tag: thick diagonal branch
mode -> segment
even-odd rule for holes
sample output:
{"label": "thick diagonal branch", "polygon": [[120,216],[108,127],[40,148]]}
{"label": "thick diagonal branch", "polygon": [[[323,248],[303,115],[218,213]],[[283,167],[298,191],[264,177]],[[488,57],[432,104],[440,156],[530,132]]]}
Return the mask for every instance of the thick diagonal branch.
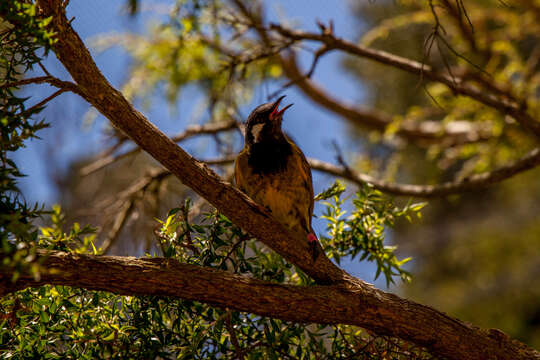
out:
{"label": "thick diagonal branch", "polygon": [[39,252],[45,270],[38,282],[30,275],[23,274],[15,284],[10,283],[11,273],[0,267],[0,296],[20,289],[48,284],[64,285],[111,292],[126,295],[148,295],[167,296],[204,302],[217,306],[300,323],[347,324],[368,328],[379,334],[395,336],[404,339],[413,339],[418,345],[425,346],[431,353],[453,359],[540,359],[540,354],[497,330],[481,330],[426,306],[420,305],[376,289],[370,285],[358,282],[343,283],[329,286],[296,286],[272,283],[209,268],[179,263],[173,259],[153,258],[140,259],[124,257],[78,255],[60,252]]}
{"label": "thick diagonal branch", "polygon": [[197,161],[163,133],[134,108],[120,92],[112,87],[97,67],[85,45],[66,19],[64,9],[58,0],[38,1],[44,16],[53,16],[51,24],[59,39],[54,46],[55,54],[74,79],[84,98],[111,121],[114,126],[122,131],[179,179],[218,209],[231,220],[303,270],[317,281],[325,283],[342,280],[345,273],[324,256],[319,256],[315,264],[311,256],[305,234],[293,234],[273,218],[266,209],[255,203],[244,194],[223,180],[204,164]]}

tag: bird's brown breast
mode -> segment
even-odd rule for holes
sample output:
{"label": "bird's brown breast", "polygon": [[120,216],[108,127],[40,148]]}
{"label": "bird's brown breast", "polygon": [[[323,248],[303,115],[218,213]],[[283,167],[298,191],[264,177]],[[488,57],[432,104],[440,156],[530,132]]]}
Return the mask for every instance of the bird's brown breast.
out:
{"label": "bird's brown breast", "polygon": [[237,186],[255,201],[269,209],[275,218],[290,228],[311,232],[311,219],[313,208],[313,193],[310,169],[305,158],[298,147],[290,141],[290,155],[286,156],[281,167],[268,171],[260,171],[266,167],[253,165],[258,160],[252,158],[252,149],[245,149],[237,156],[235,174]]}

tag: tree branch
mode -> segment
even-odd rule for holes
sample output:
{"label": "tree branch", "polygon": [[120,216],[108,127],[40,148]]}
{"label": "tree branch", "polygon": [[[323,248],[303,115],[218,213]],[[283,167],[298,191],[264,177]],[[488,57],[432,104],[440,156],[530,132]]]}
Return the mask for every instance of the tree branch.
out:
{"label": "tree branch", "polygon": [[21,112],[20,111],[20,115],[25,116],[32,113],[33,111],[42,107],[46,105],[47,103],[68,90],[65,88],[60,88],[55,92],[41,101],[27,109]]}
{"label": "tree branch", "polygon": [[534,168],[540,165],[540,148],[535,148],[517,161],[511,164],[503,166],[490,172],[472,175],[463,179],[435,185],[418,185],[394,183],[376,179],[368,175],[356,172],[331,164],[315,159],[308,159],[312,169],[320,171],[344,178],[359,184],[370,184],[375,188],[383,192],[395,195],[406,196],[412,196],[425,198],[446,196],[447,195],[463,193],[485,187],[489,185],[503,181],[517,174]]}
{"label": "tree branch", "polygon": [[404,71],[424,77],[431,80],[445,84],[456,94],[464,95],[474,99],[505,114],[511,115],[524,127],[540,138],[540,121],[532,117],[525,109],[524,103],[519,103],[487,93],[481,89],[476,88],[468,84],[461,78],[444,74],[436,71],[428,65],[409,59],[398,56],[381,50],[377,50],[362,46],[337,37],[333,34],[328,32],[320,34],[289,29],[279,24],[271,24],[270,29],[275,31],[285,38],[299,41],[306,40],[321,42],[334,49],[338,49],[353,55],[370,59],[386,65],[400,69]]}
{"label": "tree branch", "polygon": [[30,84],[40,84],[47,83],[60,89],[64,89],[64,91],[69,91],[73,92],[82,96],[81,90],[79,89],[77,85],[72,82],[68,81],[64,81],[50,75],[45,76],[37,77],[32,78],[24,79],[13,82],[1,84],[0,88],[5,88],[18,87]]}
{"label": "tree branch", "polygon": [[[479,174],[472,175],[463,179],[432,185],[422,185],[395,183],[377,179],[369,175],[357,172],[350,169],[339,166],[313,158],[308,158],[309,166],[314,170],[339,177],[353,182],[359,185],[370,184],[376,189],[388,194],[400,196],[410,196],[422,198],[431,198],[463,193],[483,188],[496,183],[501,182],[518,174],[532,169],[540,165],[540,148],[535,148],[513,163],[501,167],[492,171]],[[236,156],[227,156],[222,158],[201,161],[208,165],[223,165],[233,163]]]}
{"label": "tree branch", "polygon": [[[318,104],[358,125],[384,132],[393,121],[391,116],[381,111],[348,105],[334,98],[327,93],[320,87],[306,76],[303,73],[299,68],[293,52],[287,57],[281,57],[283,68],[286,75],[292,82],[300,88],[305,95]],[[450,146],[487,140],[492,136],[489,129],[476,128],[472,125],[456,127],[451,124],[445,126],[435,121],[431,121],[420,124],[405,123],[400,125],[396,133],[409,139],[431,143],[435,142]]]}
{"label": "tree branch", "polygon": [[[330,110],[360,125],[377,129],[384,132],[387,126],[394,120],[388,115],[380,111],[348,106],[331,97],[309,79],[312,68],[305,76],[297,64],[293,53],[291,52],[289,57],[279,56],[286,74],[291,80],[290,84],[296,84],[308,96],[316,102]],[[397,133],[410,139],[420,140],[426,142],[440,142],[448,146],[485,140],[491,137],[489,130],[480,128],[476,129],[456,129],[449,126],[442,128],[438,122],[425,122],[421,125],[411,124],[402,124],[398,129]],[[335,40],[343,41],[334,36],[332,23],[328,27],[320,22],[318,24],[322,34],[314,34],[294,31],[284,28],[280,25],[271,24],[270,29],[277,30],[280,35],[286,37],[286,43],[290,45],[291,40],[295,41],[306,40],[318,40],[323,42],[324,53],[340,48],[335,45]],[[272,46],[274,40],[268,35],[268,29],[264,26],[261,13],[250,11],[241,0],[232,0],[247,20],[247,25],[255,29],[266,46]],[[316,36],[316,38],[301,37],[306,34]],[[420,74],[423,74],[424,66],[420,63]],[[391,54],[386,54],[394,58],[402,59]],[[354,48],[355,44],[345,43]],[[330,39],[333,41],[322,41],[322,39]],[[405,58],[406,62],[414,62]],[[376,50],[367,49],[371,52]]]}
{"label": "tree branch", "polygon": [[10,283],[11,274],[10,269],[0,268],[0,296],[28,287],[38,287],[46,284],[74,286],[126,295],[143,295],[166,296],[204,302],[220,307],[301,323],[348,324],[368,328],[379,334],[414,340],[417,344],[426,347],[432,354],[453,359],[540,359],[540,354],[496,329],[484,330],[474,327],[426,306],[420,305],[379,290],[370,285],[357,281],[327,286],[297,286],[272,283],[209,268],[179,263],[173,259],[155,258],[138,259],[127,257],[97,256],[39,251],[37,260],[42,262],[43,271],[40,280],[35,280],[30,274],[22,274],[16,283]]}
{"label": "tree branch", "polygon": [[[332,97],[310,79],[320,57],[332,49],[324,44],[316,53],[309,71],[305,74],[299,68],[292,50],[288,57],[280,56],[281,61],[285,74],[290,80],[285,86],[296,85],[310,98],[318,104],[358,125],[383,132],[393,121],[392,117],[384,112],[357,106],[351,106],[343,103]],[[397,134],[420,143],[441,143],[446,146],[450,146],[467,143],[488,140],[491,136],[490,130],[481,128],[468,123],[464,127],[462,122],[458,128],[454,122],[443,126],[437,121],[425,121],[421,124],[407,123],[400,125]],[[232,59],[229,66],[234,66],[239,63],[246,64],[241,55],[213,40],[201,34],[202,41],[220,53]],[[264,52],[264,56],[278,55],[276,51]],[[291,46],[290,42],[277,47],[282,50]]]}
{"label": "tree branch", "polygon": [[18,87],[30,84],[34,84],[47,83],[53,77],[49,76],[40,76],[42,77],[38,77],[28,78],[12,82],[2,84],[0,87],[1,89],[7,88]]}

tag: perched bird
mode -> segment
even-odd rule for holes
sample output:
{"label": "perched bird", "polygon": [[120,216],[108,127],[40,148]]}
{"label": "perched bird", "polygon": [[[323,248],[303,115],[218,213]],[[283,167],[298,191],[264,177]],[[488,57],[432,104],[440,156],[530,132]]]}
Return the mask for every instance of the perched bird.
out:
{"label": "perched bird", "polygon": [[235,179],[237,187],[248,195],[256,202],[266,207],[276,219],[294,231],[302,231],[307,233],[307,240],[315,260],[318,254],[317,239],[311,226],[314,202],[314,197],[311,171],[308,163],[304,155],[297,145],[284,134],[281,128],[284,113],[292,104],[286,106],[279,110],[279,106],[285,95],[273,102],[263,104],[254,109],[247,119],[245,130],[245,143],[243,149],[236,158],[235,167]]}

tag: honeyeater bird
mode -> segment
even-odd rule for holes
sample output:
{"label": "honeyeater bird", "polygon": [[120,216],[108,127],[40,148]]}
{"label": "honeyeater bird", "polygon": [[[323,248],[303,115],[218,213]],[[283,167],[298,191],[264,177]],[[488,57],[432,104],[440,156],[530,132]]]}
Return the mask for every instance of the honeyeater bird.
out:
{"label": "honeyeater bird", "polygon": [[314,259],[318,256],[317,238],[311,226],[314,203],[314,197],[311,172],[310,167],[304,155],[297,145],[284,134],[281,127],[284,113],[292,104],[286,106],[279,110],[279,105],[285,96],[281,96],[276,101],[263,104],[255,108],[248,117],[245,128],[245,141],[243,149],[236,158],[235,167],[235,179],[237,187],[251,197],[254,201],[267,208],[277,220],[294,231],[304,231]]}

